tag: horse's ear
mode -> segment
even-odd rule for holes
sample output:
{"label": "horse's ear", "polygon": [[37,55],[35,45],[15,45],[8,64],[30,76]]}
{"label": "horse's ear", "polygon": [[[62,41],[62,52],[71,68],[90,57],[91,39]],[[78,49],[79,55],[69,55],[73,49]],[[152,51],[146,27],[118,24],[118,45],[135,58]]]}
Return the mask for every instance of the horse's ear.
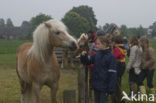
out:
{"label": "horse's ear", "polygon": [[88,35],[86,33],[85,35],[86,39],[88,39]]}
{"label": "horse's ear", "polygon": [[86,39],[85,35],[83,35],[82,38],[85,39]]}
{"label": "horse's ear", "polygon": [[49,28],[51,28],[51,25],[49,23],[45,22],[44,21],[45,26]]}

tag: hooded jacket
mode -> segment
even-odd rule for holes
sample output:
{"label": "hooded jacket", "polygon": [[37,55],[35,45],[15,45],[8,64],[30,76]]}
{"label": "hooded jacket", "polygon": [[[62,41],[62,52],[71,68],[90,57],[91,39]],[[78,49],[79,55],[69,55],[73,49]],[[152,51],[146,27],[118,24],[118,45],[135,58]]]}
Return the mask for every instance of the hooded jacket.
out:
{"label": "hooded jacket", "polygon": [[152,69],[156,69],[154,68],[155,60],[154,49],[151,47],[147,48],[147,49],[143,51],[142,60],[142,61],[141,65],[142,69],[147,69],[151,70]]}
{"label": "hooded jacket", "polygon": [[117,62],[110,49],[105,49],[107,50],[100,50],[96,52],[96,53],[91,56],[86,55],[84,56],[81,55],[80,60],[81,58],[81,62],[85,65],[93,64],[93,68],[91,78],[91,87],[96,90],[102,91],[106,93],[109,93],[110,94],[114,92],[115,88],[116,80],[117,76],[116,67]]}
{"label": "hooded jacket", "polygon": [[115,57],[118,61],[119,62],[125,62],[125,56],[127,55],[127,51],[124,46],[124,44],[116,44],[114,50],[113,48],[113,53]]}

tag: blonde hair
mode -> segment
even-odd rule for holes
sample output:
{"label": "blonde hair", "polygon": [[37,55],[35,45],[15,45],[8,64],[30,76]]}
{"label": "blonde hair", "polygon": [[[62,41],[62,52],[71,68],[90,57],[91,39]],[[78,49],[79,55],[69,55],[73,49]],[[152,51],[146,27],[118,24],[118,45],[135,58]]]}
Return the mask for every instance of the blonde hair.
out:
{"label": "blonde hair", "polygon": [[108,37],[110,36],[106,35],[104,36],[98,36],[97,38],[103,45],[106,44],[106,47],[110,47],[110,43],[111,45],[110,40]]}

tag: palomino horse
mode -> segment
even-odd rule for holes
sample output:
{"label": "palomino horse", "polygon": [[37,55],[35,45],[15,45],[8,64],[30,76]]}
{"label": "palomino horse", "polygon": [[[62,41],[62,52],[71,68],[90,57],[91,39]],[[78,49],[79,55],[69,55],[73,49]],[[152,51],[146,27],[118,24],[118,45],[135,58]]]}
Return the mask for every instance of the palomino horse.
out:
{"label": "palomino horse", "polygon": [[18,49],[16,57],[16,61],[17,65],[16,69],[19,79],[21,88],[21,92],[22,96],[21,99],[21,103],[38,103],[40,102],[39,97],[40,99],[40,91],[43,85],[47,85],[51,90],[51,103],[57,103],[56,99],[56,95],[58,87],[59,80],[60,74],[58,63],[56,56],[56,55],[53,50],[54,47],[60,47],[69,48],[73,50],[77,49],[77,44],[75,39],[67,33],[67,31],[66,27],[61,21],[53,19],[39,25],[36,29],[33,34],[33,43],[26,43],[24,44]]}
{"label": "palomino horse", "polygon": [[90,50],[89,49],[88,44],[88,35],[84,33],[82,33],[80,37],[77,41],[77,43],[79,47],[80,48],[76,50],[76,54],[78,55],[80,53],[85,50],[86,51]]}

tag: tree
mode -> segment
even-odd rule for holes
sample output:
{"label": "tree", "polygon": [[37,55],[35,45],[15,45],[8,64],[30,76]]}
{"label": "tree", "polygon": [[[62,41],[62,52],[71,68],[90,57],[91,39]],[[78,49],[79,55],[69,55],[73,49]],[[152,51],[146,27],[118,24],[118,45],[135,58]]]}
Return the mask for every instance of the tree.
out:
{"label": "tree", "polygon": [[70,11],[68,12],[67,12],[62,20],[72,33],[77,37],[79,37],[81,33],[87,33],[90,29],[90,27],[88,21],[87,22],[86,18],[82,17],[78,14],[74,12]]}
{"label": "tree", "polygon": [[52,17],[48,15],[40,13],[41,14],[39,14],[34,17],[32,17],[32,19],[30,21],[31,26],[28,37],[30,39],[32,36],[31,37],[32,33],[38,25],[50,19],[52,19]]}
{"label": "tree", "polygon": [[7,28],[14,27],[14,26],[11,19],[9,17],[6,22],[6,26]]}
{"label": "tree", "polygon": [[4,19],[0,18],[0,28],[5,27],[5,23]]}
{"label": "tree", "polygon": [[21,28],[26,28],[31,26],[31,23],[27,21],[23,21],[21,25]]}
{"label": "tree", "polygon": [[108,28],[110,24],[108,23],[107,23],[103,26],[103,30],[106,31]]}
{"label": "tree", "polygon": [[155,31],[156,29],[156,22],[154,22],[152,26]]}
{"label": "tree", "polygon": [[155,37],[156,37],[156,30],[155,28],[152,32],[152,36]]}
{"label": "tree", "polygon": [[121,25],[120,30],[120,34],[124,36],[128,36],[128,30],[126,25]]}
{"label": "tree", "polygon": [[142,36],[146,34],[145,31],[145,30],[142,26],[141,24],[138,29],[137,27],[137,34],[138,36]]}
{"label": "tree", "polygon": [[5,26],[5,22],[4,19],[0,18],[0,38],[2,38],[2,36],[4,33]]}
{"label": "tree", "polygon": [[31,23],[27,21],[23,21],[20,27],[22,34],[24,34],[28,35],[31,28]]}
{"label": "tree", "polygon": [[152,29],[152,36],[156,36],[156,22],[155,22],[148,28]]}
{"label": "tree", "polygon": [[96,29],[97,19],[96,18],[93,10],[92,7],[90,7],[86,5],[84,5],[77,7],[73,7],[71,11],[75,12],[81,16],[82,17],[86,18],[87,22],[88,20],[89,25],[92,30],[96,30],[97,28]]}

